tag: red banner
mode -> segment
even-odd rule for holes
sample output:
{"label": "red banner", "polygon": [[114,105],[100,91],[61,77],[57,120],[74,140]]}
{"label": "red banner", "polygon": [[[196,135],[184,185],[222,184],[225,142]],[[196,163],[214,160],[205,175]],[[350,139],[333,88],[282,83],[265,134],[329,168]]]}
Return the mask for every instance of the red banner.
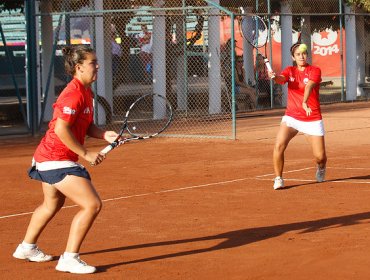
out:
{"label": "red banner", "polygon": [[[311,50],[312,64],[321,68],[323,77],[341,77],[341,65],[340,42],[340,31],[334,31],[330,29],[326,29],[325,31],[313,33],[311,37]],[[281,30],[277,30],[272,36],[273,69],[277,72],[281,71]],[[220,38],[222,45],[231,37],[230,18],[224,18],[221,20],[220,33]],[[237,56],[243,54],[243,39],[240,33],[237,19],[234,23]],[[293,43],[297,40],[298,36],[297,32],[293,34]],[[259,50],[264,56],[264,47]],[[345,40],[345,35],[343,30],[343,43]],[[269,50],[269,42],[267,45],[267,50]],[[345,51],[343,45],[343,52]]]}

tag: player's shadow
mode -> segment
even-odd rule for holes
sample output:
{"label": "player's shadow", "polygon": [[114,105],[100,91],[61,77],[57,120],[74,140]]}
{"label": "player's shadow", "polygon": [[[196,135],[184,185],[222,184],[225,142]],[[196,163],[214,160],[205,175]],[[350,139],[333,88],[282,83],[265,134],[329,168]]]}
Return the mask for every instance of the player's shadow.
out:
{"label": "player's shadow", "polygon": [[275,191],[281,191],[288,190],[292,188],[304,187],[305,186],[316,184],[321,184],[316,181],[309,181],[311,182],[306,182],[297,184],[289,185],[285,185],[285,187],[277,190]]}
{"label": "player's shadow", "polygon": [[276,237],[288,232],[295,231],[301,231],[296,234],[304,234],[329,229],[350,226],[358,224],[362,221],[369,223],[370,216],[370,212],[366,212],[356,214],[309,221],[285,224],[264,227],[241,229],[239,230],[226,232],[214,235],[185,239],[164,241],[111,248],[83,253],[86,254],[95,254],[145,248],[194,243],[194,246],[199,246],[199,242],[214,240],[221,240],[217,245],[197,249],[181,251],[173,253],[159,255],[133,260],[114,263],[98,267],[98,270],[101,272],[113,267],[136,263],[146,262],[183,256],[191,255],[243,246],[253,243]]}
{"label": "player's shadow", "polygon": [[[365,175],[363,176],[355,176],[343,178],[339,178],[335,179],[326,180],[322,183],[329,182],[334,182],[350,180],[354,180],[354,184],[355,182],[355,180],[368,180],[370,179],[370,175]],[[293,188],[302,187],[314,184],[322,184],[315,181],[309,181],[311,182],[299,183],[300,184],[287,185],[283,188],[278,190],[278,191],[282,191],[287,190]]]}
{"label": "player's shadow", "polygon": [[337,181],[352,180],[368,180],[370,179],[370,175],[364,175],[362,176],[355,176],[343,178],[328,180],[329,182],[332,181]]}

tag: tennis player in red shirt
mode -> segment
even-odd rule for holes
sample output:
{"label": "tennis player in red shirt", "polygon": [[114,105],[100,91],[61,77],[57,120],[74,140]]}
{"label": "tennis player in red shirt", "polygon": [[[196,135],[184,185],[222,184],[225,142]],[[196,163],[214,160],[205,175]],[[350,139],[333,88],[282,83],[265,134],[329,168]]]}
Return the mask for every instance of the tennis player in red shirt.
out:
{"label": "tennis player in red shirt", "polygon": [[104,156],[98,152],[89,150],[83,146],[86,135],[96,138],[104,139],[111,144],[119,134],[113,131],[103,131],[93,123],[93,97],[91,85],[97,79],[98,65],[95,52],[87,46],[77,46],[73,47],[65,47],[63,51],[66,72],[74,78],[62,92],[53,106],[54,110],[53,117],[49,124],[49,128],[35,152],[32,166],[29,171],[29,176],[42,182],[44,201],[34,212],[29,224],[23,241],[17,248],[13,255],[15,258],[38,262],[52,261],[52,256],[45,254],[37,247],[36,243],[43,230],[49,222],[62,207],[67,197],[81,208],[73,218],[65,251],[59,259],[56,269],[60,271],[81,274],[92,273],[96,271],[96,267],[88,265],[79,258],[79,250],[85,237],[102,207],[102,203],[91,181],[89,173],[82,165],[77,162],[80,157],[92,165],[96,165],[104,161]]}
{"label": "tennis player in red shirt", "polygon": [[274,81],[280,84],[288,83],[288,94],[286,111],[282,119],[275,143],[273,154],[274,170],[275,172],[274,189],[279,189],[284,187],[284,181],[282,176],[284,164],[284,153],[291,139],[296,136],[299,132],[303,133],[311,144],[314,157],[317,164],[316,177],[317,182],[325,181],[326,161],[327,161],[324,136],[325,132],[321,112],[319,98],[319,90],[321,79],[321,70],[317,67],[307,64],[307,45],[296,43],[290,49],[293,60],[297,66],[290,66],[286,68],[278,75],[273,72],[269,72],[269,77],[274,79]]}

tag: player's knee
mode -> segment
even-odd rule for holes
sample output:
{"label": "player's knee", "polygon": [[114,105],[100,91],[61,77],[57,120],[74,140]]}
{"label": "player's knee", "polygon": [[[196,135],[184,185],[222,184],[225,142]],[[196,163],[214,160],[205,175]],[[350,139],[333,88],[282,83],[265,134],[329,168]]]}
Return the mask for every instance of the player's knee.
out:
{"label": "player's knee", "polygon": [[87,211],[93,215],[98,215],[102,208],[102,201],[100,199],[96,199],[93,201],[91,201],[84,207],[86,211]]}
{"label": "player's knee", "polygon": [[276,153],[283,153],[285,151],[286,147],[287,146],[283,143],[277,142],[276,144],[275,142],[274,151]]}
{"label": "player's knee", "polygon": [[315,159],[318,164],[326,164],[327,158],[325,153],[323,153],[321,154],[315,155]]}
{"label": "player's knee", "polygon": [[99,214],[100,210],[101,212],[102,206],[102,201],[99,199],[95,205],[94,210],[95,208],[95,213],[96,215]]}

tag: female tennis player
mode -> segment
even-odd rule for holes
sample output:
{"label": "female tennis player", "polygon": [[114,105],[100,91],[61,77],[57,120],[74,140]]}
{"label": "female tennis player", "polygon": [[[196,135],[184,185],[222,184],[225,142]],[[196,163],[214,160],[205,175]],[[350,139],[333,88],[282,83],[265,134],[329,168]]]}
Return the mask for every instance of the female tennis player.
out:
{"label": "female tennis player", "polygon": [[48,223],[62,207],[67,197],[80,207],[79,211],[73,218],[65,251],[59,259],[56,270],[66,272],[81,274],[94,273],[96,268],[87,264],[79,258],[79,250],[85,237],[102,207],[102,203],[91,181],[88,171],[76,161],[81,157],[92,165],[96,165],[104,161],[104,156],[95,151],[88,150],[83,145],[86,134],[91,137],[104,139],[111,144],[118,135],[113,131],[103,131],[93,124],[93,99],[91,84],[97,79],[98,65],[95,53],[92,49],[86,46],[77,46],[75,47],[65,47],[63,51],[66,72],[70,74],[73,78],[60,95],[53,106],[54,110],[53,117],[49,124],[49,128],[35,152],[32,166],[29,170],[29,176],[42,182],[44,201],[34,212],[29,224],[23,241],[17,248],[13,255],[15,258],[38,262],[52,261],[52,256],[43,253],[36,245],[37,240]]}
{"label": "female tennis player", "polygon": [[273,72],[269,71],[269,77],[274,79],[274,81],[280,84],[288,83],[288,95],[286,111],[282,119],[275,143],[273,154],[274,172],[275,170],[274,190],[279,189],[284,187],[284,181],[282,176],[284,164],[284,153],[291,139],[296,136],[299,132],[304,133],[311,144],[314,157],[317,165],[316,175],[316,179],[319,183],[325,180],[326,163],[327,161],[324,136],[325,132],[321,112],[319,98],[319,90],[321,79],[321,70],[317,67],[307,64],[307,46],[304,44],[296,43],[290,49],[293,60],[297,66],[290,66],[286,68],[278,76]]}

